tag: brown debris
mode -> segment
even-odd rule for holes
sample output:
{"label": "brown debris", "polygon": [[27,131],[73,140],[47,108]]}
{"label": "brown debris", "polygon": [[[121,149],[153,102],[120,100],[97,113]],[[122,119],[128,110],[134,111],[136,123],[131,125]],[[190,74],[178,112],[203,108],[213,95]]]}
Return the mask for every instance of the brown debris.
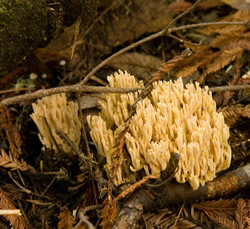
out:
{"label": "brown debris", "polygon": [[[47,47],[41,46],[23,60],[16,68],[0,73],[0,140],[0,209],[9,211],[0,213],[0,228],[89,228],[132,228],[137,227],[156,228],[188,228],[192,229],[224,227],[235,228],[250,228],[249,163],[250,159],[249,108],[250,83],[249,74],[249,19],[249,10],[237,10],[243,1],[197,0],[193,5],[191,1],[141,0],[118,1],[112,0],[71,0],[71,4],[81,6],[67,9],[65,0],[43,1],[44,6],[50,16],[57,21],[62,29],[58,37],[46,37],[42,44],[52,41]],[[138,170],[135,179],[116,186],[115,179],[121,170],[126,170],[134,159],[128,150],[126,136],[131,133],[132,125],[134,130],[140,127],[140,123],[136,121],[136,109],[146,100],[150,98],[157,81],[174,81],[179,77],[183,78],[185,88],[199,80],[202,91],[206,86],[216,102],[215,112],[221,112],[220,116],[230,125],[230,136],[227,142],[232,150],[231,165],[226,171],[217,174],[217,178],[194,191],[188,183],[180,184],[171,178],[184,171],[178,162],[182,160],[177,153],[172,153],[167,168],[160,173],[153,175],[145,174],[144,166],[139,170],[135,162],[133,168]],[[66,122],[60,123],[57,119],[53,122],[65,127],[52,130],[57,134],[59,145],[67,145],[67,153],[59,153],[52,147],[43,147],[38,137],[38,130],[30,115],[32,111],[31,103],[37,103],[39,99],[61,93],[67,96],[67,101],[78,102],[79,110],[74,112],[79,119],[81,129],[76,142],[66,130],[74,131],[80,128],[70,125],[72,116],[68,115]],[[86,114],[98,114],[97,102],[103,95],[102,106],[111,94],[123,98],[118,101],[124,103],[129,94],[140,94],[137,98],[131,100],[126,109],[120,109],[125,124],[117,131],[115,144],[110,149],[112,155],[110,168],[107,173],[106,158],[98,153],[89,135],[90,131],[87,126]],[[107,87],[107,76],[115,73],[119,68],[126,70],[140,80],[144,80],[145,89],[141,83],[136,89],[122,88],[122,83],[115,88]],[[23,43],[14,44],[7,39],[8,47],[17,47],[24,51]],[[120,124],[119,114],[109,125],[110,131],[115,131],[114,121]],[[143,154],[142,160],[154,160],[153,149],[151,154]],[[190,158],[195,160],[202,150],[193,150]],[[118,113],[118,103],[109,111],[111,116]],[[220,141],[220,134],[212,141],[202,140],[210,145]],[[106,146],[111,142],[104,134],[100,139]],[[141,140],[147,136],[147,129],[142,128]],[[16,64],[16,60],[12,58],[14,62],[3,60],[1,64]],[[145,117],[147,109],[141,106],[141,117]],[[9,38],[7,31],[0,28],[0,34]],[[57,102],[44,110],[52,110],[58,106]],[[159,152],[166,153],[165,147],[158,147]],[[153,127],[162,127],[160,122],[154,122]],[[196,124],[188,117],[187,125]],[[17,20],[22,31],[27,28]],[[50,24],[49,31],[53,32],[56,28]],[[58,111],[60,117],[65,114],[65,110]],[[172,155],[177,156],[170,167]],[[95,128],[100,130],[102,123],[98,123]],[[26,12],[33,15],[34,8]],[[165,159],[159,160],[160,164],[166,163]],[[176,133],[173,137],[180,138],[180,134]],[[179,127],[176,117],[173,122]],[[0,8],[0,18],[4,9]],[[28,51],[37,46],[28,47]],[[179,112],[172,112],[174,117]],[[38,76],[35,80],[33,72]],[[175,146],[183,147],[182,143]],[[18,33],[17,37],[25,35]],[[156,140],[154,145],[160,144]]]}

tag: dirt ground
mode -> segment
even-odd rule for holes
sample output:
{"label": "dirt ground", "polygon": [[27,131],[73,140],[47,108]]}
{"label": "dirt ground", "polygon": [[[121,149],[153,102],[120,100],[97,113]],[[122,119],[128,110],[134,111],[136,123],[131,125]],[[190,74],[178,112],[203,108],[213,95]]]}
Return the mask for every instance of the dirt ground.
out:
{"label": "dirt ground", "polygon": [[[247,1],[215,0],[192,1],[148,0],[119,0],[93,1],[92,6],[88,0],[82,2],[81,10],[75,9],[73,18],[61,2],[47,1],[46,9],[49,17],[53,16],[54,36],[49,36],[46,42],[38,41],[15,51],[19,52],[12,64],[1,61],[0,88],[0,228],[66,228],[206,228],[250,228],[250,202],[249,198],[250,176],[250,52],[250,5]],[[154,82],[174,80],[182,77],[184,85],[198,82],[202,88],[208,87],[216,104],[216,110],[222,114],[230,134],[227,141],[231,149],[231,162],[229,167],[217,173],[216,178],[193,190],[189,183],[178,183],[175,178],[179,168],[181,159],[178,152],[168,152],[170,158],[167,167],[159,174],[146,174],[145,166],[136,172],[129,171],[134,177],[133,182],[129,179],[121,184],[115,186],[117,177],[123,166],[133,160],[129,153],[126,137],[137,110],[138,101],[150,96]],[[128,114],[123,121],[123,127],[116,136],[113,148],[105,151],[111,152],[111,165],[107,165],[109,159],[102,154],[101,146],[109,144],[104,132],[99,146],[93,136],[93,129],[87,121],[87,115],[98,115],[109,95],[116,93],[115,96],[137,93],[136,86],[110,87],[106,78],[119,70],[133,74],[137,81],[142,80],[145,86],[140,93],[136,102],[128,107]],[[52,96],[39,108],[37,122],[32,115],[42,98],[61,93],[66,95],[64,105],[59,104],[61,97],[52,102]],[[110,127],[109,131],[113,132],[122,126],[117,124]],[[222,132],[215,141],[222,141],[226,132]],[[49,21],[43,29],[48,30],[52,28]],[[4,30],[0,21],[0,38]],[[99,132],[104,127],[96,124]],[[0,5],[0,18],[4,8]],[[30,42],[27,36],[23,42]],[[221,155],[222,161],[227,159]],[[114,115],[119,104],[114,109]]]}

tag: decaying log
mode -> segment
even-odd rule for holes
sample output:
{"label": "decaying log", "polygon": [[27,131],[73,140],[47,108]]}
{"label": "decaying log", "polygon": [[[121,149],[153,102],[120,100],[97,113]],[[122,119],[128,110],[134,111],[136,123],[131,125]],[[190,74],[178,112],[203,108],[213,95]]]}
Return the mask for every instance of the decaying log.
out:
{"label": "decaying log", "polygon": [[119,211],[118,216],[114,224],[113,228],[136,228],[139,224],[139,220],[141,219],[142,213],[154,209],[165,208],[171,204],[173,204],[191,201],[197,201],[213,199],[222,197],[224,198],[228,195],[238,192],[242,190],[250,187],[250,163],[242,167],[224,174],[209,182],[205,185],[194,191],[188,184],[180,184],[175,181],[172,181],[161,186],[156,188],[143,187],[134,193],[128,198],[124,200],[121,204],[121,208]]}

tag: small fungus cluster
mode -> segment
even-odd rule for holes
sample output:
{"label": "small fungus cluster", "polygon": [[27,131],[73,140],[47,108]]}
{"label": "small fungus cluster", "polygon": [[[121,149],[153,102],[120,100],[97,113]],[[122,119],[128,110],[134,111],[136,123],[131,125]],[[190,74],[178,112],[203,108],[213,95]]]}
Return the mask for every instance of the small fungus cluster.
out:
{"label": "small fungus cluster", "polygon": [[58,153],[59,149],[72,156],[72,149],[63,140],[56,132],[57,129],[61,130],[77,147],[80,143],[81,131],[81,125],[80,121],[78,117],[78,104],[72,101],[68,102],[65,94],[56,94],[54,95],[45,97],[39,100],[38,100],[37,104],[33,103],[32,106],[34,111],[31,115],[31,117],[37,126],[40,132],[39,137],[42,143],[46,148],[51,149]]}
{"label": "small fungus cluster", "polygon": [[[134,182],[138,177],[138,171],[144,171],[146,175],[152,174],[155,175],[166,169],[172,152],[178,153],[180,157],[178,168],[179,168],[175,176],[176,181],[182,183],[189,182],[192,188],[195,190],[206,182],[212,180],[216,177],[216,173],[229,167],[231,159],[231,150],[228,144],[229,133],[229,129],[224,122],[224,119],[221,113],[216,112],[216,105],[207,87],[204,89],[200,88],[198,83],[194,84],[188,84],[184,87],[182,79],[178,79],[175,83],[171,81],[167,82],[159,81],[153,83],[153,88],[150,95],[138,103],[136,108],[136,112],[130,121],[128,130],[125,136],[125,143],[122,157],[122,161],[115,178],[115,184],[118,185],[130,181]],[[101,111],[98,116],[88,116],[87,119],[92,139],[97,148],[99,154],[106,158],[105,170],[109,175],[112,164],[114,160],[112,156],[115,152],[120,132],[124,128],[125,122],[130,115],[131,107],[138,98],[140,91],[139,92],[124,94],[103,94],[103,98],[99,102],[101,107]],[[109,86],[116,88],[144,88],[143,81],[137,82],[134,77],[126,72],[120,72],[108,77]]]}

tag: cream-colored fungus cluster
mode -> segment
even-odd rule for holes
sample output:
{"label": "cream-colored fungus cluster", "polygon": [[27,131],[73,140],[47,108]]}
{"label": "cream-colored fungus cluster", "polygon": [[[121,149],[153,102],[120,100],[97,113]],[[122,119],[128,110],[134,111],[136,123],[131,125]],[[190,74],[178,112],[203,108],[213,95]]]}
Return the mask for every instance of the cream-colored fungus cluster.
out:
{"label": "cream-colored fungus cluster", "polygon": [[[39,100],[38,100],[37,104],[33,103],[32,106],[34,111],[31,115],[31,117],[36,124],[40,132],[39,137],[43,145],[47,147],[48,149],[52,149],[56,152],[58,152],[58,149],[53,139],[54,138],[60,149],[72,156],[72,150],[56,133],[56,129],[60,130],[67,135],[72,142],[77,146],[78,146],[80,142],[81,130],[81,125],[80,121],[78,117],[78,104],[72,101],[68,102],[64,93],[62,94],[57,94],[50,96],[45,97]],[[49,127],[51,131],[50,134]],[[52,139],[51,132],[53,136]]]}
{"label": "cream-colored fungus cluster", "polygon": [[[135,181],[137,176],[137,171],[144,170],[146,175],[151,174],[155,175],[166,169],[172,151],[180,155],[179,167],[178,171],[175,175],[175,179],[180,183],[189,182],[191,186],[194,190],[207,181],[215,179],[216,173],[229,167],[231,159],[231,149],[227,142],[229,135],[229,129],[224,122],[222,114],[216,112],[216,105],[212,98],[211,93],[208,93],[208,88],[201,89],[198,84],[188,84],[185,89],[181,79],[178,79],[175,83],[158,81],[153,83],[153,88],[149,97],[144,99],[138,103],[135,114],[132,118],[129,125],[129,129],[125,136],[125,145],[123,155],[123,161],[118,171],[115,181],[117,185],[129,181]],[[90,129],[91,136],[97,148],[98,153],[106,157],[106,170],[108,174],[113,160],[112,158],[120,131],[123,127],[126,120],[129,116],[130,109],[137,99],[140,92],[135,93],[121,94],[103,94],[103,100],[99,100],[101,107],[101,113],[97,116],[88,116],[87,119]],[[141,88],[145,87],[142,82],[136,82],[135,77],[120,71],[112,76],[108,77],[109,85],[113,87]]]}

